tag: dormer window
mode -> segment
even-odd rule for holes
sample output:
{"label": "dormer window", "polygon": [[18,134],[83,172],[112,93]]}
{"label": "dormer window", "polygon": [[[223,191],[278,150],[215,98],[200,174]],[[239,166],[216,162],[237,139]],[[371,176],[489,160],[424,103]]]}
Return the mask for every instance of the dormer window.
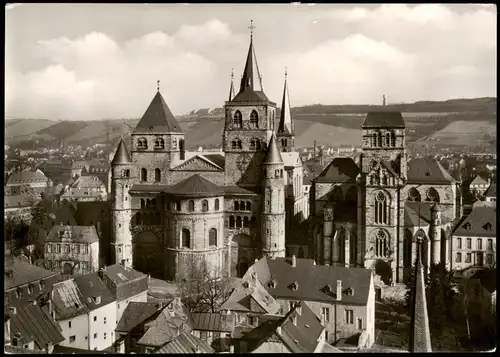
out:
{"label": "dormer window", "polygon": [[466,230],[470,231],[471,229],[471,224],[468,222],[464,224],[463,228]]}
{"label": "dormer window", "polygon": [[268,287],[270,288],[274,288],[272,289],[276,288],[277,284],[277,283],[276,279],[272,279],[272,280],[268,282]]}
{"label": "dormer window", "polygon": [[296,282],[293,282],[290,286],[290,287],[292,291],[297,291],[298,289],[298,282],[294,281]]}
{"label": "dormer window", "polygon": [[325,293],[331,293],[332,291],[331,285],[327,284],[324,288],[325,289],[323,289]]}
{"label": "dormer window", "polygon": [[244,288],[248,288],[249,286],[249,285],[248,281],[244,281],[246,282],[242,282],[244,283],[242,284]]}
{"label": "dormer window", "polygon": [[484,229],[488,231],[491,231],[492,230],[492,226],[491,223],[487,222],[489,223],[487,223],[483,226],[483,230]]}
{"label": "dormer window", "polygon": [[354,292],[354,289],[351,287],[350,287],[345,290],[345,294],[348,296],[353,296]]}

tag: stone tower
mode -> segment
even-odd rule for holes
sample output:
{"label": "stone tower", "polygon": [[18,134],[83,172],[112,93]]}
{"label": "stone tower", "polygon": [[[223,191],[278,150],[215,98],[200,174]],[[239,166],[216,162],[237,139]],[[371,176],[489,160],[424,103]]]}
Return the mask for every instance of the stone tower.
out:
{"label": "stone tower", "polygon": [[130,230],[131,214],[131,203],[128,192],[131,187],[134,180],[134,172],[131,158],[126,148],[123,137],[119,144],[114,157],[111,163],[112,169],[111,179],[112,209],[112,243],[114,250],[112,247],[112,262],[117,264],[124,263],[131,268],[132,265],[132,238]]}
{"label": "stone tower", "polygon": [[[447,251],[444,248],[441,252],[442,244],[446,244],[446,241],[444,242],[441,241],[441,214],[442,210],[440,206],[436,203],[430,208],[431,214],[431,220],[429,228],[429,232],[431,243],[431,264],[437,264],[441,262],[441,255]],[[442,260],[446,262],[446,259]]]}
{"label": "stone tower", "polygon": [[262,252],[264,256],[279,257],[285,257],[285,188],[283,175],[284,169],[284,164],[274,135],[272,135],[266,155],[262,165],[262,169],[264,176],[262,184],[264,192],[262,212]]}
{"label": "stone tower", "polygon": [[226,158],[225,185],[255,186],[259,186],[262,180],[261,173],[261,165],[267,144],[271,137],[274,127],[276,104],[270,101],[265,94],[262,87],[262,78],[258,67],[253,44],[253,38],[251,37],[249,48],[238,94],[225,103],[225,124],[223,136],[223,149]]}
{"label": "stone tower", "polygon": [[389,265],[393,272],[392,281],[395,283],[402,279],[402,242],[404,222],[404,199],[400,193],[401,189],[405,184],[406,172],[407,168],[405,150],[405,126],[403,118],[400,112],[369,112],[362,126],[363,132],[361,170],[364,188],[363,192],[365,203],[364,212],[358,212],[358,217],[362,217],[358,226],[358,237],[365,237],[364,247],[360,250],[364,252],[364,268],[374,268],[375,263],[382,261]]}
{"label": "stone tower", "polygon": [[282,152],[289,152],[294,151],[294,147],[295,137],[293,121],[291,115],[291,111],[290,104],[287,81],[287,72],[285,72],[285,80],[280,119],[277,132],[277,138],[279,146]]}

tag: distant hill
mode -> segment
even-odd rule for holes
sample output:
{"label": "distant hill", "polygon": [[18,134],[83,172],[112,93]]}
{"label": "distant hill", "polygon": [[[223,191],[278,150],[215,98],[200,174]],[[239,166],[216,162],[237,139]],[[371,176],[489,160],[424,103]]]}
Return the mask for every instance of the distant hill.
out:
{"label": "distant hill", "polygon": [[[496,141],[496,98],[477,98],[473,99],[454,99],[441,102],[422,101],[416,103],[381,106],[355,105],[315,105],[292,108],[292,114],[295,120],[296,142],[297,146],[311,146],[315,139],[319,145],[359,145],[361,138],[361,125],[367,112],[375,110],[402,111],[406,122],[408,142],[427,140],[453,143],[454,137],[459,137],[461,142],[474,142],[480,139],[486,142]],[[97,121],[53,121],[41,119],[7,119],[5,125],[5,138],[7,143],[14,143],[29,140],[40,140],[48,142],[61,142],[85,145],[92,145],[98,143],[105,143],[108,138],[114,145],[120,136],[127,136],[138,123],[138,119],[124,119]],[[193,110],[191,115],[178,117],[178,121],[186,136],[187,148],[192,149],[199,147],[218,147],[222,140],[221,136],[224,125],[223,111],[216,107],[207,114],[207,110]]]}

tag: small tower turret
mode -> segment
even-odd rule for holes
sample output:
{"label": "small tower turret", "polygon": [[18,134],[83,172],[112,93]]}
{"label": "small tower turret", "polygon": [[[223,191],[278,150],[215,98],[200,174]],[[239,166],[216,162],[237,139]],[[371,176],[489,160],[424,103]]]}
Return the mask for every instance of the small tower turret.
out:
{"label": "small tower turret", "polygon": [[118,264],[123,263],[127,266],[132,266],[132,238],[129,226],[131,219],[131,209],[129,196],[128,192],[133,179],[133,168],[132,161],[122,138],[119,144],[114,157],[111,163],[111,168],[112,172],[111,176],[112,214],[112,263]]}
{"label": "small tower turret", "polygon": [[263,185],[264,193],[262,215],[262,252],[264,256],[279,257],[285,257],[285,184],[283,175],[284,171],[284,165],[276,140],[274,133],[270,141],[266,155],[262,163],[262,169],[264,174]]}
{"label": "small tower turret", "polygon": [[282,102],[281,109],[280,121],[278,126],[277,135],[279,146],[283,152],[290,152],[295,150],[294,145],[295,138],[293,120],[292,122],[290,102],[288,90],[287,79],[287,72],[285,69],[285,80],[283,96]]}
{"label": "small tower turret", "polygon": [[432,247],[432,253],[431,258],[432,256],[431,264],[436,264],[440,263],[441,259],[441,239],[440,235],[441,231],[441,214],[442,210],[440,206],[436,203],[430,208],[431,214],[430,231],[430,235]]}

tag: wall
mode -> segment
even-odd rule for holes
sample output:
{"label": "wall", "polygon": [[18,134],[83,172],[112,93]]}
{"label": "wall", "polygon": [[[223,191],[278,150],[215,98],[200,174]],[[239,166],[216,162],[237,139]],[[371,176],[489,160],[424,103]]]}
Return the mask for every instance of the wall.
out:
{"label": "wall", "polygon": [[[62,241],[46,241],[44,249],[45,253],[44,258],[45,262],[51,261],[51,267],[55,268],[62,273],[65,263],[69,263],[73,266],[79,263],[74,270],[74,274],[75,276],[87,274],[98,270],[99,248],[99,241],[91,244],[68,241],[60,242]],[[66,254],[65,250],[67,246],[70,246],[70,252]],[[57,245],[61,246],[60,253],[57,253]],[[76,253],[75,246],[79,245],[79,253]],[[87,269],[84,269],[83,262],[87,262]],[[88,253],[84,254],[84,248],[86,245]],[[49,244],[51,252],[48,252],[48,248]]]}
{"label": "wall", "polygon": [[[65,340],[59,344],[62,346],[76,348],[88,350],[89,346],[88,314],[83,314],[78,316],[63,320],[57,321],[62,330],[62,334]],[[70,342],[70,336],[75,336],[76,338],[74,342]],[[68,326],[71,320],[71,328]]]}
{"label": "wall", "polygon": [[[114,330],[116,327],[117,305],[115,300],[113,302],[94,310],[89,313],[90,323],[89,321],[90,330],[89,328],[90,348],[92,350],[102,350],[111,346],[115,342]],[[93,338],[95,333],[97,333],[97,338]],[[94,317],[96,317],[97,321],[94,321]],[[103,336],[106,332],[106,337]],[[103,319],[106,318],[106,321]]]}
{"label": "wall", "polygon": [[254,353],[291,353],[291,351],[281,342],[269,342],[265,341],[267,342],[262,343],[258,348],[251,352]]}
{"label": "wall", "polygon": [[[460,236],[452,235],[452,246],[451,263],[454,270],[461,270],[473,266],[478,266],[479,264],[477,252],[481,251],[483,255],[483,266],[491,266],[495,263],[496,257],[496,237],[488,237],[466,236]],[[493,245],[493,249],[489,250],[488,247],[488,239],[492,239]],[[466,259],[467,253],[471,253],[471,261],[467,264]],[[492,264],[487,264],[487,255],[491,254]],[[477,243],[480,238],[482,242],[482,250],[478,249]],[[467,249],[467,239],[471,238],[471,248]],[[461,253],[461,262],[457,262],[457,253]],[[458,248],[458,238],[461,238],[461,248]]]}

